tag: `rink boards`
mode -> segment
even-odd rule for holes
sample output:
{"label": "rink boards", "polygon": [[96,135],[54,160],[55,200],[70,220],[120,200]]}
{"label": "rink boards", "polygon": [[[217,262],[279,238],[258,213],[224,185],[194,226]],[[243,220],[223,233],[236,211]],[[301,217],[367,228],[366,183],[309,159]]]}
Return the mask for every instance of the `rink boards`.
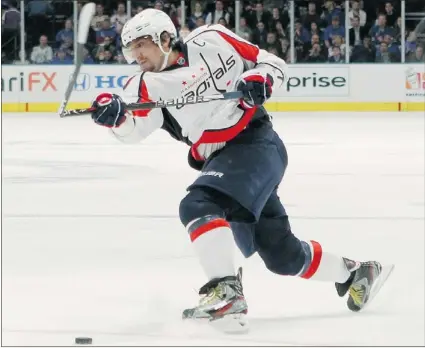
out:
{"label": "rink boards", "polygon": [[[424,102],[280,102],[271,101],[266,104],[266,109],[271,112],[355,112],[410,112],[425,111],[425,106]],[[2,112],[57,112],[60,102],[29,102],[23,103],[20,102],[16,103],[2,103]],[[68,109],[87,108],[91,104],[87,102],[72,102],[68,104]]]}
{"label": "rink boards", "polygon": [[[289,66],[288,72],[289,78],[283,87],[274,91],[273,96],[266,105],[267,109],[272,112],[341,111],[378,112],[385,111],[425,111],[425,66],[421,64],[364,64],[346,65],[328,64],[308,65],[298,64]],[[67,65],[2,65],[2,112],[56,112],[62,99],[74,67]],[[84,65],[79,75],[68,108],[81,108],[88,107],[95,96],[102,92],[120,93],[128,78],[138,72],[134,65]]]}

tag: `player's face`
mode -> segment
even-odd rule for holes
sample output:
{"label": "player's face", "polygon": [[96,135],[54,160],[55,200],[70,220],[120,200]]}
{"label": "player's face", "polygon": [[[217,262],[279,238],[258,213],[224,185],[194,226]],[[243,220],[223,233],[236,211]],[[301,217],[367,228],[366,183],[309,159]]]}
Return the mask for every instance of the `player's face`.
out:
{"label": "player's face", "polygon": [[162,64],[162,60],[164,59],[163,54],[158,46],[149,38],[140,38],[133,41],[130,45],[131,54],[137,62],[141,67],[143,71],[150,71],[154,72],[159,71]]}

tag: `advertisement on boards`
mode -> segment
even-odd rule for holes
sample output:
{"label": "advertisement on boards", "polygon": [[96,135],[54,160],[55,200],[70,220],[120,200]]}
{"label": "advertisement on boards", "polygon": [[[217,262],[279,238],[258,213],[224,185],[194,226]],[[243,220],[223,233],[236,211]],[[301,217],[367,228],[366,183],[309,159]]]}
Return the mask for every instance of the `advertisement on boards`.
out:
{"label": "advertisement on boards", "polygon": [[[80,73],[77,78],[74,88],[75,91],[80,91],[97,90],[101,89],[104,90],[122,89],[128,79],[129,75],[109,75],[82,73]],[[69,77],[71,79],[72,77],[72,73]],[[98,91],[96,91],[96,93],[101,93]]]}
{"label": "advertisement on boards", "polygon": [[419,98],[425,102],[425,66],[421,64],[416,65],[410,65],[406,68],[404,72],[405,76],[405,94],[409,99],[414,98]]}
{"label": "advertisement on boards", "polygon": [[[73,66],[51,66],[31,65],[25,66],[18,65],[14,66],[2,66],[2,98],[4,102],[54,102],[62,99],[73,73]],[[103,91],[114,93],[120,93],[129,76],[137,72],[134,66],[114,66],[112,70],[111,67],[87,65],[82,68],[80,73],[74,86],[74,92],[71,97],[71,101],[82,102],[90,102],[97,95]]]}
{"label": "advertisement on boards", "polygon": [[[3,67],[2,84],[2,95],[5,101],[41,101],[51,102],[61,98],[72,76],[73,66],[33,66],[7,66]],[[289,66],[289,72],[290,78],[286,81],[286,86],[276,93],[276,97],[292,98],[325,97],[350,97],[350,70],[348,66],[304,66]],[[115,66],[111,67],[87,65],[83,67],[74,86],[75,94],[72,95],[72,100],[79,102],[91,101],[100,91],[119,93],[129,77],[138,71],[132,66]]]}
{"label": "advertisement on boards", "polygon": [[13,70],[8,70],[4,69],[2,73],[1,83],[2,91],[5,95],[10,94],[34,92],[37,93],[46,93],[58,91],[58,73],[46,70],[36,69],[24,70],[24,71],[18,68]]}
{"label": "advertisement on boards", "polygon": [[[333,102],[352,102],[399,103],[408,102],[425,103],[425,67],[421,64],[354,64],[350,65],[316,64],[288,65],[289,78],[282,88],[274,90],[270,101],[286,103]],[[59,103],[63,97],[73,72],[73,66],[37,65],[3,65],[2,70],[2,103],[47,103]],[[78,103],[90,103],[100,92],[108,92],[120,94],[129,77],[138,72],[138,68],[133,65],[108,66],[104,65],[84,65],[78,75],[70,101]]]}
{"label": "advertisement on boards", "polygon": [[290,97],[320,97],[325,96],[348,97],[350,93],[350,71],[349,67],[303,66],[297,66],[293,65],[288,68],[289,78],[286,85],[285,96]]}
{"label": "advertisement on boards", "polygon": [[53,102],[62,98],[66,87],[64,77],[72,72],[72,67],[68,66],[64,67],[60,66],[36,65],[7,65],[2,67],[1,85],[2,87],[2,103],[12,102],[16,103],[35,102]]}

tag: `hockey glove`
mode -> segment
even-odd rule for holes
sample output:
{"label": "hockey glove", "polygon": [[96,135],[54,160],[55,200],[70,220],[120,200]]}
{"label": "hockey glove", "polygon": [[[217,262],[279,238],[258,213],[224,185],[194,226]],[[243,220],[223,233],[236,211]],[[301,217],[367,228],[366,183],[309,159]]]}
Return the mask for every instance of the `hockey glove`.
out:
{"label": "hockey glove", "polygon": [[120,96],[114,94],[108,93],[99,94],[91,105],[97,109],[92,112],[91,116],[95,123],[109,128],[118,127],[125,121],[126,117],[125,103],[123,101]]}
{"label": "hockey glove", "polygon": [[266,75],[259,73],[253,73],[249,71],[241,75],[240,80],[236,85],[237,90],[242,92],[244,96],[240,101],[241,106],[245,109],[263,105],[270,97],[272,93],[273,80],[272,76],[268,74]]}

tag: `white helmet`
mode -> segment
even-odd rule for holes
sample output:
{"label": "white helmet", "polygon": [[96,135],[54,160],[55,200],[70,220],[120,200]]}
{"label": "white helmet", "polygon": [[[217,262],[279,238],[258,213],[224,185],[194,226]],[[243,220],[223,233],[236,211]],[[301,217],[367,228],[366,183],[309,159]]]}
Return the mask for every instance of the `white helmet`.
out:
{"label": "white helmet", "polygon": [[177,38],[177,31],[170,17],[165,12],[154,9],[145,9],[126,22],[122,30],[121,37],[123,49],[123,53],[128,63],[132,63],[136,60],[132,55],[129,46],[132,41],[141,37],[151,36],[154,43],[158,45],[165,57],[161,70],[165,68],[167,61],[170,52],[165,52],[161,44],[161,34],[165,32],[169,33],[172,38]]}

